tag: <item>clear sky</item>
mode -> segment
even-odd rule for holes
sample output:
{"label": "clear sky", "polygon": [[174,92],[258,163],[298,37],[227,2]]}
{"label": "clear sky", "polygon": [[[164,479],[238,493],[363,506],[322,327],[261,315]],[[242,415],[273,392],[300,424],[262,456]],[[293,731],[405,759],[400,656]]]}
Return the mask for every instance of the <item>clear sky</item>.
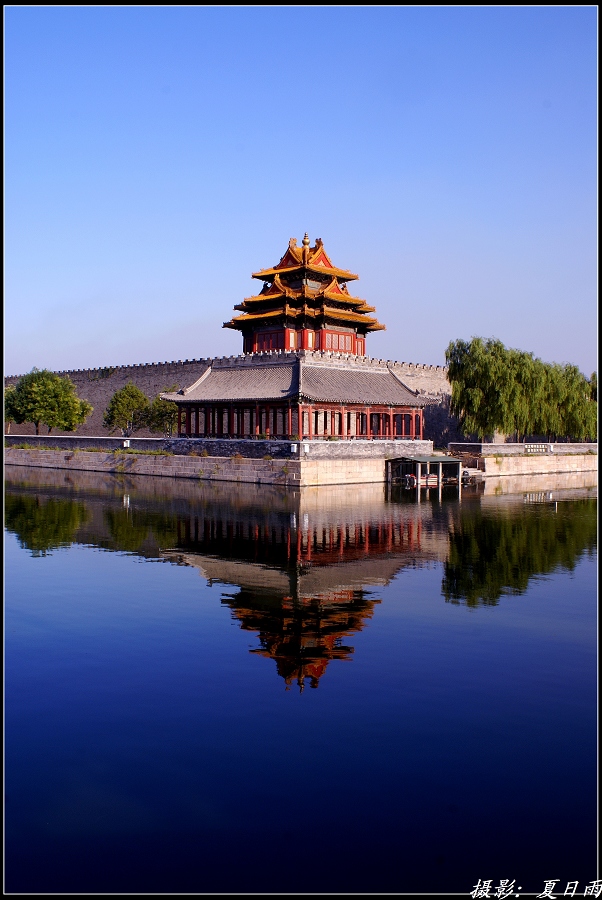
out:
{"label": "clear sky", "polygon": [[371,356],[441,365],[450,339],[490,336],[549,361],[576,363],[588,376],[597,366],[597,11],[595,7],[79,7],[5,7],[5,372],[19,375],[35,366],[62,369],[226,355],[242,352],[241,334],[221,328],[235,304],[258,290],[250,272],[276,264],[291,237],[321,237],[334,264],[360,274],[352,292],[374,305],[387,330],[368,337],[367,350]]}

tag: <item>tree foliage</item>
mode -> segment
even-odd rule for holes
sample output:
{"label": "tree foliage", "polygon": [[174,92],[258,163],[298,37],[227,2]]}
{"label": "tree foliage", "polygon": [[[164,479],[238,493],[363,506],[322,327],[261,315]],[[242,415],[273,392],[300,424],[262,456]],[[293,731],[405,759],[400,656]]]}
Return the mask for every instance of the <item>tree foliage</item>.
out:
{"label": "tree foliage", "polygon": [[[177,427],[178,415],[178,410],[177,406],[174,402],[161,399],[161,391],[149,406],[147,417],[147,424],[150,431],[157,433],[161,433],[164,437],[169,438],[173,435]],[[172,385],[170,388],[164,388],[165,392],[172,392],[177,390],[177,385]]]}
{"label": "tree foliage", "polygon": [[122,436],[126,437],[146,426],[148,417],[149,401],[145,394],[130,381],[122,388],[114,393],[105,411],[103,419],[103,425],[112,431],[121,430]]}
{"label": "tree foliage", "polygon": [[13,494],[8,490],[5,500],[5,523],[8,531],[16,534],[21,547],[31,551],[32,556],[46,556],[51,550],[69,545],[75,541],[78,529],[90,518],[84,503],[52,498],[45,501],[39,497],[22,494]]}
{"label": "tree foliage", "polygon": [[442,592],[447,602],[465,602],[470,606],[495,605],[503,594],[523,594],[534,577],[561,569],[572,571],[583,554],[595,554],[597,534],[597,501],[588,499],[563,503],[561,515],[550,505],[498,508],[488,512],[479,507],[462,512],[449,536],[449,553],[444,565]]}
{"label": "tree foliage", "polygon": [[39,370],[34,368],[31,372],[21,378],[13,390],[9,387],[5,391],[5,419],[19,423],[32,422],[38,435],[40,424],[45,424],[50,432],[54,428],[70,432],[75,430],[92,412],[93,408],[88,402],[77,397],[75,387],[68,377],[61,377],[47,370]]}
{"label": "tree foliage", "polygon": [[15,422],[15,416],[16,412],[14,408],[14,399],[15,385],[9,385],[5,388],[4,395],[4,420],[8,427],[7,433],[10,433],[10,424]]}
{"label": "tree foliage", "polygon": [[555,439],[564,437],[576,440],[594,439],[597,431],[597,380],[595,372],[589,381],[574,365],[547,364],[529,353],[505,347],[499,340],[475,337],[469,342],[459,340],[450,342],[446,352],[449,380],[452,387],[451,412],[458,417],[465,436],[475,434],[482,438],[497,431],[515,435],[518,441],[528,435],[546,435]]}

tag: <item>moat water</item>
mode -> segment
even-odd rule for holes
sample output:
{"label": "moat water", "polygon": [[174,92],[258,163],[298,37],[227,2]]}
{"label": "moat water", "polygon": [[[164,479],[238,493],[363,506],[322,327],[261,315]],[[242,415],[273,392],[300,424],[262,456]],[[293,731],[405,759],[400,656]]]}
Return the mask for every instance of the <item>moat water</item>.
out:
{"label": "moat water", "polygon": [[211,486],[170,479],[114,476],[8,467],[5,514],[5,616],[6,890],[10,892],[152,893],[257,892],[469,892],[480,880],[513,880],[522,893],[543,891],[545,880],[577,881],[579,894],[596,875],[596,489],[544,490],[492,497],[481,492],[387,491],[380,485],[284,492],[272,487]]}

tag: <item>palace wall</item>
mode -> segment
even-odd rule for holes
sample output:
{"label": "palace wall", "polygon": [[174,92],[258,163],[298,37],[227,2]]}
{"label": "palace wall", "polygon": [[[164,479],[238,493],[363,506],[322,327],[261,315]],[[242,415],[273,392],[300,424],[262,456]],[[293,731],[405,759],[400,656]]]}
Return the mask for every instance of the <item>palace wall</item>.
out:
{"label": "palace wall", "polygon": [[[177,389],[190,385],[208,369],[209,360],[186,360],[180,361],[157,363],[150,363],[89,369],[64,370],[55,372],[62,377],[68,376],[75,386],[78,397],[87,400],[94,408],[92,413],[83,425],[77,429],[77,435],[88,436],[108,436],[109,432],[102,424],[104,412],[113,394],[131,381],[151,400],[160,392],[171,388],[175,385]],[[34,425],[26,423],[19,425],[11,423],[10,434],[33,435],[35,431]],[[5,386],[17,383],[21,375],[5,377]],[[136,433],[141,436],[151,436],[151,432],[145,430]],[[56,435],[68,434],[57,430]]]}
{"label": "palace wall", "polygon": [[[105,367],[89,369],[63,370],[56,373],[61,376],[68,376],[74,384],[79,397],[88,401],[94,408],[93,412],[76,433],[83,436],[108,436],[110,432],[102,426],[103,414],[113,394],[131,381],[151,400],[160,392],[175,387],[179,389],[190,385],[203,375],[211,363],[250,365],[251,357],[242,355],[218,360],[204,359]],[[446,367],[425,365],[368,358],[356,358],[334,352],[312,353],[314,359],[324,359],[330,362],[340,360],[341,365],[355,365],[368,368],[372,365],[388,365],[407,387],[424,395],[429,405],[424,409],[425,438],[432,440],[436,446],[445,447],[450,441],[463,439],[455,419],[449,415],[450,390]],[[32,435],[36,432],[32,424],[18,425],[11,423],[10,433],[16,435]],[[5,385],[17,383],[21,375],[5,377]],[[275,358],[285,353],[268,352],[254,357]],[[141,431],[136,434],[141,437],[151,437],[151,432]],[[57,435],[68,433],[57,431]]]}

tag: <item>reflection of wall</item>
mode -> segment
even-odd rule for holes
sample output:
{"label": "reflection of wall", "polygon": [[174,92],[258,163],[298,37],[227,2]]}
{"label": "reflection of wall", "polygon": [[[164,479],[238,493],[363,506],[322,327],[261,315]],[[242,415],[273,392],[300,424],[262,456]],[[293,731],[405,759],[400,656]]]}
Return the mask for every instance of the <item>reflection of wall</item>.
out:
{"label": "reflection of wall", "polygon": [[265,485],[209,485],[181,481],[19,468],[6,470],[7,526],[31,552],[44,553],[73,542],[166,559],[178,564],[196,567],[204,579],[224,585],[223,597],[240,626],[259,633],[259,653],[273,658],[282,677],[303,684],[306,677],[317,683],[330,660],[351,658],[347,637],[360,629],[377,601],[369,591],[388,584],[404,567],[443,564],[442,593],[447,601],[475,606],[496,604],[505,593],[523,593],[533,577],[559,567],[571,570],[583,554],[595,552],[597,527],[595,491],[564,488],[565,496],[585,498],[556,503],[550,491],[498,496],[466,491],[460,501],[428,500],[426,490],[418,503],[415,491],[393,491],[389,499],[383,486],[373,485],[288,491]]}
{"label": "reflection of wall", "polygon": [[554,499],[568,499],[574,491],[582,495],[582,489],[590,489],[593,495],[597,496],[597,471],[587,471],[558,474],[522,475],[508,475],[500,477],[491,476],[482,480],[483,492],[485,497],[507,495],[533,495],[537,493],[544,493],[551,494]]}

